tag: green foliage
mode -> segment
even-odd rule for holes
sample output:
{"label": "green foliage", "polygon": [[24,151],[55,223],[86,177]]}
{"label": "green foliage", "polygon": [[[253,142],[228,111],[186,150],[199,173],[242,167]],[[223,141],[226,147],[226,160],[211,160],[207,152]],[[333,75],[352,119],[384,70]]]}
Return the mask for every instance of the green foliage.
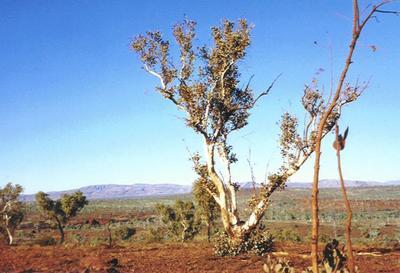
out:
{"label": "green foliage", "polygon": [[115,233],[116,237],[122,240],[127,240],[129,239],[136,234],[136,229],[131,227],[125,226],[123,226],[115,230]]}
{"label": "green foliage", "polygon": [[381,234],[380,230],[378,229],[368,229],[364,234],[365,238],[371,239],[374,240],[380,236]]}
{"label": "green foliage", "polygon": [[59,200],[53,200],[49,198],[47,193],[42,192],[38,192],[35,197],[36,197],[36,204],[39,211],[40,211],[48,218],[55,221],[61,235],[60,243],[64,242],[64,237],[63,224],[67,223],[69,219],[77,215],[77,214],[88,202],[82,192],[78,191],[70,195],[65,193]]}
{"label": "green foliage", "polygon": [[36,200],[37,208],[46,215],[50,218],[57,218],[60,222],[65,223],[71,218],[77,215],[78,212],[86,206],[88,202],[82,192],[78,191],[73,194],[69,195],[70,194],[65,194],[58,200],[53,200],[49,198],[47,193],[41,192],[36,193]]}
{"label": "green foliage", "polygon": [[274,238],[278,241],[283,241],[283,242],[287,241],[294,242],[301,242],[302,240],[298,233],[295,230],[291,229],[281,229],[278,231],[273,233]]}
{"label": "green foliage", "polygon": [[233,246],[233,245],[226,234],[223,232],[221,232],[216,234],[213,241],[214,247],[214,253],[219,256],[235,256],[239,254],[240,254],[240,250],[237,246]]}
{"label": "green foliage", "polygon": [[266,231],[259,231],[259,229],[254,231],[253,231],[250,237],[250,240],[246,241],[248,245],[248,246],[245,247],[248,249],[248,252],[252,253],[259,256],[262,256],[273,251],[274,249],[274,240],[273,236]]}
{"label": "green foliage", "polygon": [[198,232],[198,224],[195,217],[195,207],[192,201],[187,201],[177,200],[173,206],[168,206],[161,204],[156,205],[156,209],[160,215],[162,223],[166,226],[170,234],[177,237],[180,237],[181,241],[185,241],[193,238]]}
{"label": "green foliage", "polygon": [[43,192],[38,192],[35,197],[36,199],[36,203],[38,210],[44,214],[49,218],[57,218],[60,222],[64,222],[66,221],[66,217],[65,213],[62,209],[60,200],[55,201],[48,197],[48,194],[47,194]]}
{"label": "green foliage", "polygon": [[156,227],[151,227],[146,230],[146,231],[142,236],[142,240],[148,243],[155,243],[162,242],[164,239],[164,233],[165,233],[164,229],[163,229],[159,227],[155,228]]}
{"label": "green foliage", "polygon": [[182,24],[177,24],[172,31],[180,51],[180,64],[174,63],[170,55],[170,41],[164,40],[160,32],[148,32],[135,38],[132,44],[132,50],[137,53],[146,70],[160,79],[162,85],[156,89],[167,99],[171,101],[188,114],[185,123],[195,131],[203,135],[214,142],[232,132],[246,126],[249,115],[249,111],[254,105],[255,101],[252,90],[248,85],[241,88],[239,80],[240,75],[237,63],[245,57],[247,48],[250,44],[250,34],[251,28],[245,20],[241,20],[236,24],[225,19],[221,26],[212,28],[213,44],[211,48],[207,46],[196,46],[192,44],[196,37],[195,30],[196,23],[186,19]]}
{"label": "green foliage", "polygon": [[13,235],[18,226],[20,225],[24,217],[23,207],[23,203],[18,200],[20,195],[23,190],[22,186],[17,184],[14,186],[9,182],[4,188],[0,189],[0,225],[2,233],[8,238],[8,243],[11,244],[13,243]]}
{"label": "green foliage", "polygon": [[210,242],[211,234],[211,230],[219,216],[219,207],[215,200],[208,191],[209,190],[214,191],[215,186],[214,185],[209,178],[207,172],[203,171],[200,171],[197,173],[201,176],[194,182],[192,192],[194,200],[196,204],[196,210],[197,218],[200,219],[202,225],[206,227],[207,231],[207,238]]}
{"label": "green foliage", "polygon": [[66,194],[63,195],[60,200],[61,206],[62,211],[65,213],[65,217],[68,219],[74,217],[84,206],[88,204],[88,202],[82,192],[78,191],[73,194],[70,195]]}
{"label": "green foliage", "polygon": [[235,256],[244,253],[251,253],[260,256],[262,256],[274,250],[274,241],[272,235],[268,232],[263,230],[263,226],[261,226],[255,230],[242,242],[232,242],[229,238],[225,233],[220,233],[215,237],[214,242],[214,251],[216,255],[221,256]]}

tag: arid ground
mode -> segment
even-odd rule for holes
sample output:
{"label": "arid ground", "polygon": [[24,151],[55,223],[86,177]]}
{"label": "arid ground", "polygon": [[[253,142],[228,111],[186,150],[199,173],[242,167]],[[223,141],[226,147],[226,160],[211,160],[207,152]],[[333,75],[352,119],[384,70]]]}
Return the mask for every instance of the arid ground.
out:
{"label": "arid ground", "polygon": [[[129,247],[117,247],[111,248],[101,247],[89,248],[78,247],[68,248],[56,246],[41,247],[37,246],[6,248],[2,247],[0,251],[2,258],[0,262],[1,272],[117,272],[110,269],[115,269],[119,272],[186,272],[262,272],[262,267],[265,257],[246,255],[235,257],[215,257],[211,246],[200,243],[190,243],[188,244],[163,244],[133,245]],[[357,249],[356,261],[361,272],[400,272],[400,250],[370,249]],[[274,255],[287,258],[298,268],[304,268],[309,264],[308,253],[308,245],[279,245]],[[118,262],[116,266],[112,266],[110,261],[116,258]]]}
{"label": "arid ground", "polygon": [[[262,266],[266,258],[252,255],[242,255],[235,257],[219,257],[214,255],[212,243],[207,243],[203,232],[192,241],[183,243],[163,235],[148,232],[153,228],[162,226],[153,208],[157,202],[171,204],[177,198],[191,199],[190,195],[151,198],[118,200],[92,200],[82,213],[65,226],[66,242],[62,245],[56,244],[59,237],[57,230],[51,222],[45,219],[37,212],[33,203],[29,204],[26,210],[27,217],[16,234],[16,245],[10,247],[0,242],[0,273],[23,272],[173,272],[262,272]],[[391,272],[400,272],[400,236],[399,213],[400,202],[399,187],[367,188],[351,189],[350,194],[354,211],[353,233],[356,255],[356,262],[362,273]],[[310,236],[309,189],[293,189],[277,193],[265,216],[264,225],[275,238],[276,248],[272,255],[288,259],[300,273],[309,263]],[[335,238],[344,243],[343,229],[345,216],[338,189],[321,190],[321,250],[330,239]],[[136,234],[128,240],[123,240],[114,235],[112,247],[107,247],[107,222],[113,218],[112,231],[124,226],[136,228]],[[245,206],[248,193],[240,195],[240,205]]]}

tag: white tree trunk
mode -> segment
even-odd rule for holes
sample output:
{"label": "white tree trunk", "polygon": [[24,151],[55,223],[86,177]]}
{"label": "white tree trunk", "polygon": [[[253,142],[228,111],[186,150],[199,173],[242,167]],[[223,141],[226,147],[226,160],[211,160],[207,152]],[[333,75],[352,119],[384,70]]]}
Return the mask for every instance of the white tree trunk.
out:
{"label": "white tree trunk", "polygon": [[9,245],[12,245],[13,243],[13,237],[11,232],[9,228],[7,226],[6,229],[9,239]]}

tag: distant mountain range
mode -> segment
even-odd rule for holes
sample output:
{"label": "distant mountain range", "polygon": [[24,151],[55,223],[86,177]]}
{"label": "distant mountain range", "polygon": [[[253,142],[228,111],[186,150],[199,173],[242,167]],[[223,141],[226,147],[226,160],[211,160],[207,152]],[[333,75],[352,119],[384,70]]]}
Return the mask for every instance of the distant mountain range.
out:
{"label": "distant mountain range", "polygon": [[[350,180],[346,180],[345,183],[346,187],[369,187],[390,186],[400,186],[400,180],[392,181],[381,182],[375,181],[368,181]],[[339,188],[340,186],[340,182],[339,180],[329,179],[324,179],[319,181],[319,187],[322,188]],[[310,182],[288,182],[287,184],[288,188],[310,188],[312,187],[312,183]]]}
{"label": "distant mountain range", "polygon": [[[167,184],[134,184],[128,185],[107,184],[103,185],[95,185],[64,191],[58,191],[48,192],[49,196],[55,200],[64,194],[81,190],[88,199],[102,199],[125,198],[134,198],[150,196],[173,195],[178,195],[192,192],[191,191],[191,185]],[[369,187],[392,186],[400,186],[400,181],[389,181],[385,182],[365,181],[349,180],[345,182],[347,187]],[[319,184],[320,188],[335,188],[340,187],[339,180],[332,180],[327,179],[323,180],[320,180]],[[296,188],[301,189],[305,189],[313,187],[311,182],[287,182],[287,188],[292,189]],[[34,200],[34,194],[22,195],[22,201],[30,201]],[[254,187],[252,182],[241,183],[241,189],[248,189]],[[260,184],[256,184],[256,188],[260,186]]]}
{"label": "distant mountain range", "polygon": [[[151,196],[183,194],[191,192],[191,185],[165,184],[135,184],[127,185],[107,184],[102,185],[94,185],[82,187],[78,189],[75,189],[63,191],[59,191],[47,192],[52,199],[56,199],[60,197],[64,194],[67,194],[79,191],[83,192],[85,196],[89,199],[102,199],[125,198],[129,198]],[[34,193],[29,195],[22,195],[22,201],[30,201],[34,200]]]}

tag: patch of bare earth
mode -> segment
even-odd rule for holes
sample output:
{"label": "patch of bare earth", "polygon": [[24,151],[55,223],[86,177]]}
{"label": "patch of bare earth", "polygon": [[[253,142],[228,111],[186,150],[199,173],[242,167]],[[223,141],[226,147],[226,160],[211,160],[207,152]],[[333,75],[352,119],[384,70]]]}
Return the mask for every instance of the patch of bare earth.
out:
{"label": "patch of bare earth", "polygon": [[[188,244],[165,244],[135,245],[126,248],[116,247],[112,248],[100,247],[93,248],[52,246],[47,247],[33,246],[0,246],[0,273],[45,272],[61,272],[65,273],[72,272],[142,272],[146,273],[189,272],[261,272],[263,263],[266,258],[249,255],[244,255],[236,257],[215,257],[212,248],[208,244],[200,243],[192,243]],[[400,272],[400,251],[396,250],[388,251],[357,249],[356,263],[364,273],[376,273],[381,272],[394,273]],[[286,257],[298,268],[304,268],[309,264],[308,251],[308,245],[292,244],[278,245],[277,250],[274,255]]]}

